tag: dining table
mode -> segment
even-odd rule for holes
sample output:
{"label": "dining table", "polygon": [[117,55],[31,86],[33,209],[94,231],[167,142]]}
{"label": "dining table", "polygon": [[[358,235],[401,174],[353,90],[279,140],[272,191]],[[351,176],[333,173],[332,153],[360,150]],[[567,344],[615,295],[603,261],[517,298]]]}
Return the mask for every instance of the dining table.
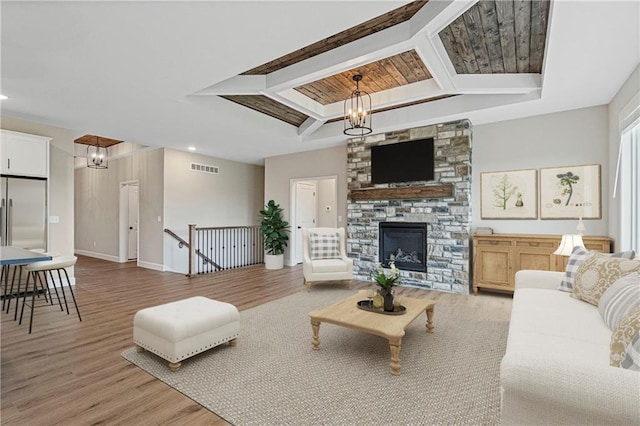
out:
{"label": "dining table", "polygon": [[2,267],[2,274],[4,285],[2,296],[3,300],[2,307],[4,309],[7,298],[13,295],[8,294],[9,288],[9,270],[11,265],[23,265],[41,261],[51,260],[53,258],[49,255],[44,253],[39,253],[23,248],[12,246],[0,246],[0,264]]}

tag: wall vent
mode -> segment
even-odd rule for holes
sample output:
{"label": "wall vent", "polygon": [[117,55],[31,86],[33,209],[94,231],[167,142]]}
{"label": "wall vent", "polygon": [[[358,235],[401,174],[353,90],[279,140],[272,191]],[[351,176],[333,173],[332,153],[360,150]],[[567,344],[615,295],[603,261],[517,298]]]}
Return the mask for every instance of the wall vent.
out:
{"label": "wall vent", "polygon": [[219,174],[219,167],[215,166],[202,164],[195,163],[191,162],[193,163],[190,163],[190,167],[191,171],[207,173],[212,174]]}

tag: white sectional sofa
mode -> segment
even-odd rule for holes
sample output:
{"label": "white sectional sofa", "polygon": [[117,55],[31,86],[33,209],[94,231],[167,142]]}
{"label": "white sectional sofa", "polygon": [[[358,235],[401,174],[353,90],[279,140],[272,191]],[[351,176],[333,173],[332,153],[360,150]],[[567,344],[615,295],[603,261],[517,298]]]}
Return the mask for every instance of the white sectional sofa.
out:
{"label": "white sectional sofa", "polygon": [[640,372],[610,366],[610,341],[612,332],[603,321],[596,306],[570,297],[570,293],[556,290],[564,275],[562,272],[535,271],[518,271],[516,275],[516,283],[506,352],[501,365],[501,422],[506,425],[541,424],[567,425],[571,424],[624,425],[640,425]]}

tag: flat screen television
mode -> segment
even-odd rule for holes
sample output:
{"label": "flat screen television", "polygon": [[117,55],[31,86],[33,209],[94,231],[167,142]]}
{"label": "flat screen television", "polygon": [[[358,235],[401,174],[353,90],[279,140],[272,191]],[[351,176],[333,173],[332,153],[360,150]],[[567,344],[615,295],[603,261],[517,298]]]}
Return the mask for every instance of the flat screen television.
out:
{"label": "flat screen television", "polygon": [[394,183],[417,181],[427,181],[434,180],[434,142],[433,138],[424,139],[385,145],[376,146],[371,148],[371,172],[373,184]]}

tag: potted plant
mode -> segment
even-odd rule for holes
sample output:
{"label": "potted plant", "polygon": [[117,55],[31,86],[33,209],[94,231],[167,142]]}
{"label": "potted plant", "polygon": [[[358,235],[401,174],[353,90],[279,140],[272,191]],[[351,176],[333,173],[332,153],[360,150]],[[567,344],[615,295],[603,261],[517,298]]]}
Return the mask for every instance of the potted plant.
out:
{"label": "potted plant", "polygon": [[380,263],[376,263],[376,268],[373,274],[373,280],[380,288],[379,293],[384,299],[384,311],[393,311],[394,307],[393,298],[392,287],[398,283],[400,279],[399,272],[393,261],[389,262],[390,272],[387,274]]}
{"label": "potted plant", "polygon": [[284,221],[282,215],[283,209],[277,204],[273,200],[269,200],[265,209],[260,211],[261,223],[261,230],[263,234],[265,252],[265,265],[267,269],[281,269],[284,265],[284,250],[287,246],[287,242],[289,238],[287,234],[289,226],[288,222]]}

